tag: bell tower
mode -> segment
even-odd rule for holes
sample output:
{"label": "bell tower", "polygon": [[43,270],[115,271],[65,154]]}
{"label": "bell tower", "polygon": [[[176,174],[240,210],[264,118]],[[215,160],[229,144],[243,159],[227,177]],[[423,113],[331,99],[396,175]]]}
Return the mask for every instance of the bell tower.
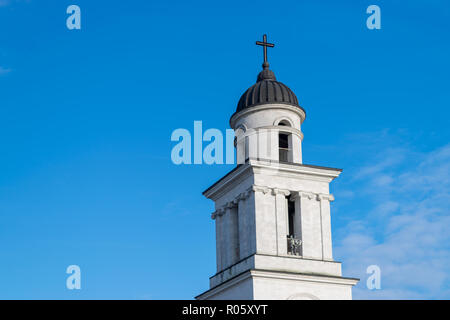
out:
{"label": "bell tower", "polygon": [[255,43],[264,47],[263,70],[259,73],[256,83],[245,92],[239,100],[236,112],[231,116],[230,125],[235,131],[238,166],[202,193],[216,204],[211,218],[215,220],[216,234],[216,274],[210,278],[210,289],[195,298],[202,299],[351,299],[351,289],[359,279],[341,277],[341,263],[333,260],[332,248],[330,202],[335,200],[329,191],[329,183],[340,175],[342,170],[338,169],[302,164],[302,145],[303,135],[301,126],[306,117],[304,109],[299,105],[296,95],[285,85],[277,80],[267,61],[267,47],[274,47],[264,34],[263,41]]}

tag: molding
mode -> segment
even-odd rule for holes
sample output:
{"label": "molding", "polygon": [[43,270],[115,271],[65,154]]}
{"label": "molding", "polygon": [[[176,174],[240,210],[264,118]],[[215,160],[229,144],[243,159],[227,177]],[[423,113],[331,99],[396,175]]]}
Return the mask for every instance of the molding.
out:
{"label": "molding", "polygon": [[219,216],[225,215],[226,210],[237,206],[240,201],[244,201],[250,196],[251,192],[260,192],[265,195],[269,193],[275,196],[281,194],[279,195],[287,196],[291,195],[290,201],[294,201],[298,198],[306,198],[310,200],[325,201],[334,201],[335,199],[332,194],[326,194],[316,193],[305,191],[300,190],[296,191],[291,191],[286,189],[274,188],[262,186],[253,185],[252,187],[241,193],[233,200],[228,202],[224,205],[219,208],[211,214],[211,218],[214,220]]}
{"label": "molding", "polygon": [[291,201],[294,201],[298,199],[299,198],[307,198],[310,200],[316,199],[317,201],[318,194],[311,192],[303,191],[299,190],[301,191],[296,191],[292,193]]}
{"label": "molding", "polygon": [[241,200],[246,200],[250,195],[252,191],[252,187],[250,188],[249,188],[245,191],[238,195],[238,199]]}
{"label": "molding", "polygon": [[220,179],[206,190],[203,193],[204,196],[211,200],[215,201],[223,195],[227,193],[237,185],[241,184],[245,179],[252,175],[252,167],[247,163],[239,165]]}
{"label": "molding", "polygon": [[[241,137],[236,136],[236,138],[241,140],[244,138],[259,134],[261,132],[259,131],[264,131],[264,130],[268,132],[277,134],[280,132],[285,132],[290,133],[296,135],[301,138],[302,141],[304,137],[304,133],[300,130],[294,127],[283,126],[265,125],[267,126],[263,126],[255,128],[250,128],[243,132]],[[239,126],[236,130],[242,129],[243,125],[239,125]]]}
{"label": "molding", "polygon": [[276,279],[291,280],[324,283],[347,286],[353,286],[357,284],[360,279],[343,277],[338,276],[318,275],[277,271],[257,269],[251,269],[243,272],[210,289],[195,297],[195,299],[200,300],[208,299],[229,288],[249,278],[253,279],[256,278],[263,278]]}
{"label": "molding", "polygon": [[322,200],[330,201],[330,202],[335,200],[334,196],[331,194],[318,194],[317,196],[319,201],[324,201]]}
{"label": "molding", "polygon": [[249,129],[252,130],[253,130],[257,132],[261,130],[274,131],[277,133],[282,132],[290,133],[296,135],[303,140],[304,136],[303,132],[300,130],[294,127],[280,126],[263,126],[253,129]]}
{"label": "molding", "polygon": [[251,275],[250,270],[247,270],[224,282],[219,285],[212,288],[195,297],[196,300],[204,300],[208,299],[221,292],[251,277]]}
{"label": "molding", "polygon": [[216,211],[211,214],[211,218],[214,220],[217,218],[215,217],[221,216],[225,213],[225,209],[223,207],[216,210]]}
{"label": "molding", "polygon": [[242,129],[243,133],[246,133],[248,129],[246,125],[244,124],[240,124],[235,130],[234,128],[235,132],[240,129],[241,131]]}
{"label": "molding", "polygon": [[271,188],[262,186],[253,185],[252,187],[252,191],[257,192],[263,192],[261,193],[266,194],[269,193],[271,190]]}
{"label": "molding", "polygon": [[295,201],[298,198],[306,198],[310,200],[314,199],[318,201],[330,201],[330,202],[335,200],[334,196],[331,194],[325,194],[309,192],[299,190],[301,191],[292,192],[292,194],[291,201]]}
{"label": "molding", "polygon": [[237,203],[236,200],[232,200],[234,201],[231,201],[225,204],[227,205],[223,206],[227,209],[230,209],[236,206]]}
{"label": "molding", "polygon": [[257,174],[264,174],[264,171],[274,171],[279,176],[323,182],[330,182],[340,175],[342,170],[334,168],[316,166],[300,164],[275,162],[251,159],[244,164],[240,164],[216,182],[203,192],[204,196],[214,201],[250,176]]}
{"label": "molding", "polygon": [[323,275],[315,274],[310,274],[296,273],[280,271],[264,270],[258,269],[254,269],[249,271],[252,275],[252,276],[268,278],[273,278],[289,280],[297,280],[313,282],[329,283],[343,285],[356,285],[360,279],[354,278],[350,278],[338,276]]}
{"label": "molding", "polygon": [[299,178],[308,180],[317,181],[330,182],[336,178],[340,175],[342,170],[338,169],[305,165],[301,164],[280,162],[276,162],[268,160],[258,159],[249,159],[249,163],[252,167],[255,173],[259,173],[263,174],[265,172],[263,170],[271,171],[275,171],[278,176],[284,176],[294,178]]}
{"label": "molding", "polygon": [[295,106],[287,104],[279,104],[266,104],[256,105],[252,107],[245,109],[233,114],[230,119],[230,124],[231,128],[234,128],[237,121],[241,118],[249,114],[257,112],[263,110],[269,110],[280,109],[293,111],[299,115],[301,119],[302,124],[306,117],[306,113],[301,106]]}
{"label": "molding", "polygon": [[292,193],[288,190],[284,189],[272,188],[272,194],[275,195],[275,196],[279,194],[284,196],[288,196]]}
{"label": "molding", "polygon": [[294,128],[294,124],[292,120],[289,118],[285,116],[283,116],[278,118],[273,122],[273,126],[279,126],[279,123],[282,121],[286,121],[288,122],[290,127]]}
{"label": "molding", "polygon": [[249,197],[251,192],[252,192],[252,188],[249,188],[249,189],[241,193],[233,200],[226,203],[211,214],[211,218],[215,221],[216,217],[221,216],[225,214],[227,210],[235,207],[239,204],[240,201],[244,201]]}
{"label": "molding", "polygon": [[298,194],[300,197],[307,198],[310,200],[316,199],[317,201],[317,194],[315,193],[304,191],[299,191]]}

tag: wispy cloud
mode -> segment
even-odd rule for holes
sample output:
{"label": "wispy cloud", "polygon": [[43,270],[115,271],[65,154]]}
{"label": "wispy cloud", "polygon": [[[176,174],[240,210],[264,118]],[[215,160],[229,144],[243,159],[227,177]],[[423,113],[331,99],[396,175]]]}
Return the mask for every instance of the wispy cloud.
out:
{"label": "wispy cloud", "polygon": [[[354,297],[368,299],[417,299],[450,298],[450,144],[429,152],[418,152],[404,145],[385,147],[386,152],[372,158],[372,163],[360,167],[350,184],[347,188],[356,190],[353,200],[339,208],[339,212],[357,210],[356,198],[367,203],[370,208],[356,219],[337,230],[336,254],[343,263],[345,274],[360,277],[362,282],[354,289]],[[378,265],[382,272],[381,290],[370,291],[366,287],[366,267],[373,264]],[[381,143],[377,148],[384,150]]]}
{"label": "wispy cloud", "polygon": [[0,7],[5,7],[13,4],[14,3],[21,3],[26,2],[24,3],[28,3],[32,0],[0,0]]}
{"label": "wispy cloud", "polygon": [[1,66],[0,67],[0,75],[6,74],[12,71],[10,70],[12,69],[5,68]]}
{"label": "wispy cloud", "polygon": [[10,3],[11,5],[11,0],[0,0],[0,7],[4,7],[9,5]]}

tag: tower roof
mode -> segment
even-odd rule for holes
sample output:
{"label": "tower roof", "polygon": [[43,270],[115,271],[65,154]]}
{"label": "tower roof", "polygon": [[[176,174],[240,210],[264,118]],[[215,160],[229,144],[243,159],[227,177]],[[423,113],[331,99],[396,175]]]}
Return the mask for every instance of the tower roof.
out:
{"label": "tower roof", "polygon": [[269,69],[269,65],[266,61],[263,65],[263,70],[259,73],[256,83],[244,92],[239,101],[236,112],[238,112],[251,107],[264,104],[287,104],[300,107],[296,96],[291,89],[284,84],[276,80],[275,74]]}

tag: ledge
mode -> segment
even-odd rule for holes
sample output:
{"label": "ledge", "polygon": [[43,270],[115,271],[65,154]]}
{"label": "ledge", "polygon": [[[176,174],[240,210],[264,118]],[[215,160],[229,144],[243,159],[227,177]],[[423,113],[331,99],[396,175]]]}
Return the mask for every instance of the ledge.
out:
{"label": "ledge", "polygon": [[270,270],[276,272],[299,273],[304,274],[337,277],[341,277],[341,262],[334,261],[313,259],[290,255],[281,255],[283,256],[264,254],[254,254],[241,260],[210,277],[210,287],[213,288],[229,280],[247,270],[256,269],[261,269]]}
{"label": "ledge", "polygon": [[342,169],[327,167],[313,165],[292,163],[261,159],[247,159],[244,164],[240,164],[208,188],[201,194],[210,199],[215,192],[215,188],[221,189],[223,187],[233,182],[241,174],[247,170],[250,170],[254,168],[260,168],[270,170],[274,170],[296,174],[302,174],[311,177],[311,179],[318,179],[330,181],[339,176],[342,171]]}

